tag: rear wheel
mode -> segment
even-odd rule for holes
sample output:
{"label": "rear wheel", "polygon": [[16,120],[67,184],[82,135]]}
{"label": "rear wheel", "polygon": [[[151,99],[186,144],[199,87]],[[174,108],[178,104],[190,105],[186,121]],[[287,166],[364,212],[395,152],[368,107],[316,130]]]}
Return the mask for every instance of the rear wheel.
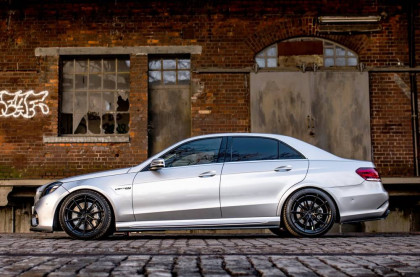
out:
{"label": "rear wheel", "polygon": [[328,232],[332,227],[335,221],[336,209],[332,199],[325,193],[316,189],[303,189],[296,192],[288,198],[283,208],[282,215],[284,225],[290,233],[296,236],[313,237],[322,235]]}
{"label": "rear wheel", "polygon": [[111,209],[105,198],[97,192],[86,190],[82,190],[73,193],[64,200],[59,212],[59,218],[60,224],[64,231],[73,238],[82,239],[97,239],[110,235],[113,229],[112,222],[113,222]]}

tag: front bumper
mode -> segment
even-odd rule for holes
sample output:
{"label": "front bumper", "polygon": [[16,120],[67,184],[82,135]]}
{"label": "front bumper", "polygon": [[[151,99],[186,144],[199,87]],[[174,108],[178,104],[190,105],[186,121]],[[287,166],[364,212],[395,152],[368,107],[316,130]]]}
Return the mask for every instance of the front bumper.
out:
{"label": "front bumper", "polygon": [[54,219],[56,210],[59,204],[64,197],[70,193],[62,187],[57,188],[54,192],[41,198],[36,202],[32,208],[31,226],[30,230],[38,232],[54,232]]}
{"label": "front bumper", "polygon": [[385,218],[389,213],[389,198],[388,194],[384,189],[381,182],[365,181],[359,185],[328,188],[328,192],[334,197],[340,212],[340,223],[356,222],[381,219]]}

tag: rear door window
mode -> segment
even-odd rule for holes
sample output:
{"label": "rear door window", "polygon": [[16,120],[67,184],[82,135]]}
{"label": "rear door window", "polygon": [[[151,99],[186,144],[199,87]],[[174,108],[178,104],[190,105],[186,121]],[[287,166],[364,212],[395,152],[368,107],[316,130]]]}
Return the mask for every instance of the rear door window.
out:
{"label": "rear door window", "polygon": [[277,140],[267,138],[249,137],[233,137],[231,141],[230,148],[230,152],[228,149],[228,154],[227,161],[244,161],[265,160],[269,160],[278,159],[278,155],[279,143]]}

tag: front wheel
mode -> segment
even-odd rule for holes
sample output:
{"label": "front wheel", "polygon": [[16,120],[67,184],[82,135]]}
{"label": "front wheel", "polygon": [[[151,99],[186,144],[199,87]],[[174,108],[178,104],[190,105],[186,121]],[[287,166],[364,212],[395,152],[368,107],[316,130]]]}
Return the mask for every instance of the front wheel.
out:
{"label": "front wheel", "polygon": [[323,235],[331,229],[335,221],[336,213],[336,209],[333,201],[330,196],[322,191],[315,189],[303,189],[296,192],[288,198],[283,208],[282,215],[284,225],[289,232],[295,236],[312,237]]}
{"label": "front wheel", "polygon": [[59,217],[60,225],[67,234],[76,239],[98,239],[109,235],[113,229],[112,222],[113,222],[111,209],[105,198],[97,192],[86,190],[81,190],[73,193],[66,198],[61,206],[59,213]]}

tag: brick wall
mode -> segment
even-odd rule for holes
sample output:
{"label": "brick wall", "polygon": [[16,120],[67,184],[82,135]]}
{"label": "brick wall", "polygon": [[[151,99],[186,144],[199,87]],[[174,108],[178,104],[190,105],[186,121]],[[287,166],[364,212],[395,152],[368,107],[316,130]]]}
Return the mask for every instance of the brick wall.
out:
{"label": "brick wall", "polygon": [[[263,3],[251,1],[192,1],[187,5],[181,1],[141,1],[137,3],[113,1],[68,2],[48,1],[27,1],[23,3],[0,1],[0,90],[49,90],[49,95],[46,102],[51,110],[48,115],[37,114],[33,119],[11,118],[0,118],[0,178],[56,178],[103,169],[135,165],[147,157],[147,56],[131,56],[130,121],[130,143],[95,143],[49,144],[43,143],[42,137],[57,135],[58,110],[59,62],[58,57],[35,57],[34,52],[36,47],[63,47],[193,45],[202,45],[202,55],[192,55],[192,67],[242,68],[253,66],[255,54],[267,46],[285,39],[298,36],[312,36],[326,38],[344,45],[359,54],[360,61],[369,66],[385,66],[396,65],[398,60],[408,64],[407,20],[404,8],[398,1],[389,1],[384,4],[373,1],[267,1]],[[370,79],[372,126],[372,137],[374,161],[384,176],[412,175],[413,167],[410,113],[410,100],[406,96],[404,84],[409,86],[408,74],[396,74],[372,73]],[[192,135],[219,132],[246,132],[250,131],[249,108],[249,75],[240,73],[198,73],[192,75]],[[317,32],[316,21],[317,15],[386,14],[381,24],[384,30],[375,33],[331,35]],[[420,15],[416,19],[416,39],[420,42]]]}

